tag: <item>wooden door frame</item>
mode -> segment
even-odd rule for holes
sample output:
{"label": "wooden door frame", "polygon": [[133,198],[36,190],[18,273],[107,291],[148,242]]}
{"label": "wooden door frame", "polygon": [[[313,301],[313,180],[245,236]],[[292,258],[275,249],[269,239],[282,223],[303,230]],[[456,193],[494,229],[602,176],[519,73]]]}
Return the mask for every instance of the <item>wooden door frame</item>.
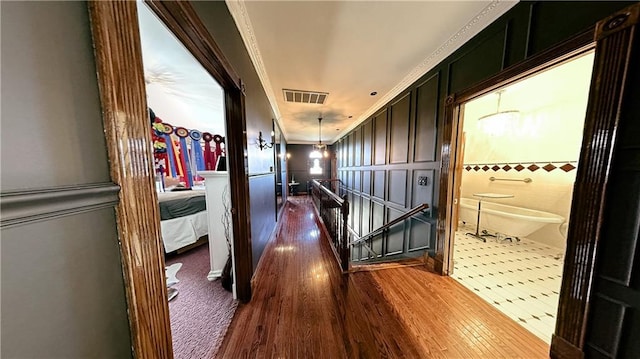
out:
{"label": "wooden door frame", "polygon": [[595,49],[595,55],[581,151],[572,200],[566,252],[555,333],[553,334],[550,355],[555,358],[583,358],[591,289],[593,282],[598,243],[601,233],[609,174],[614,154],[619,117],[618,109],[623,99],[624,77],[629,66],[629,44],[640,17],[640,4],[635,4],[604,19],[586,31],[550,49],[502,71],[496,75],[470,88],[447,97],[445,103],[444,124],[441,137],[442,156],[438,222],[438,236],[434,261],[434,269],[444,275],[448,275],[452,266],[453,236],[455,225],[452,220],[455,216],[455,189],[460,179],[453,175],[457,161],[459,161],[458,140],[461,134],[461,105],[470,100],[556,64],[581,53]]}
{"label": "wooden door frame", "polygon": [[[164,266],[164,253],[161,240],[159,212],[153,177],[152,145],[148,120],[136,1],[104,1],[89,1],[88,7],[90,16],[107,149],[112,180],[121,187],[119,204],[115,207],[132,342],[133,355],[138,358],[173,358]],[[252,255],[251,251],[248,173],[246,154],[246,129],[244,85],[188,2],[163,2],[154,0],[145,2],[222,87],[225,93],[226,143],[230,180],[234,245],[236,289],[239,300],[248,301],[251,297]]]}

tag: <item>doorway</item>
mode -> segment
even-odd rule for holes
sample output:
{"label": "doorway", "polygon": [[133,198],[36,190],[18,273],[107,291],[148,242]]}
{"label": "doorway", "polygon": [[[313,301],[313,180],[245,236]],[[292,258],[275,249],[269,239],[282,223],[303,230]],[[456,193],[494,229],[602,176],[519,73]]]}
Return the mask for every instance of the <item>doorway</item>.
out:
{"label": "doorway", "polygon": [[459,179],[455,191],[459,193],[457,207],[458,218],[453,239],[453,269],[451,276],[483,299],[549,344],[555,327],[573,190],[579,159],[594,58],[594,50],[578,55],[515,82],[506,84],[492,91],[461,104],[461,137],[456,175]]}
{"label": "doorway", "polygon": [[[120,200],[116,210],[133,350],[137,356],[152,357],[172,357],[172,348],[165,271],[160,229],[157,196],[153,180],[152,145],[149,127],[149,113],[146,101],[136,2],[102,2],[96,1],[89,4],[97,72],[112,180],[120,187]],[[251,296],[252,257],[250,232],[246,225],[249,214],[248,181],[245,155],[247,147],[243,84],[188,2],[144,2],[172,33],[224,89],[224,108],[226,123],[226,148],[229,176],[232,180],[229,185],[230,200],[233,205],[230,230],[233,234],[233,258],[238,258],[235,262],[235,285],[239,301],[249,301]]]}
{"label": "doorway", "polygon": [[232,242],[231,232],[221,227],[221,220],[226,219],[225,226],[230,227],[228,197],[221,195],[225,190],[228,194],[229,181],[225,142],[226,136],[224,90],[189,51],[174,36],[145,3],[137,1],[137,7],[147,103],[149,110],[150,130],[152,134],[155,181],[160,211],[160,225],[167,277],[168,302],[174,358],[206,357],[217,351],[237,306],[231,285],[224,285],[220,278],[230,255]]}

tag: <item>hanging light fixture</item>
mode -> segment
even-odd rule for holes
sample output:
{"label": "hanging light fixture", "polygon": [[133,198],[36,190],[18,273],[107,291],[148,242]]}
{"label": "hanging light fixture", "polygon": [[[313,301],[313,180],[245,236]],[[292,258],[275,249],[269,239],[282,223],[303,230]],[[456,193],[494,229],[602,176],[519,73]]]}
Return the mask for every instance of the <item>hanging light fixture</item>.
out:
{"label": "hanging light fixture", "polygon": [[496,112],[483,116],[478,119],[478,127],[484,132],[490,135],[499,136],[512,132],[517,125],[521,113],[517,110],[500,110],[501,97],[504,90],[497,91],[498,98]]}
{"label": "hanging light fixture", "polygon": [[326,149],[326,145],[322,144],[321,135],[321,123],[322,119],[321,115],[318,119],[319,133],[319,139],[318,144],[314,144],[312,148],[313,148],[311,154],[310,152],[309,157],[313,159],[313,158],[317,159],[328,156],[328,152]]}

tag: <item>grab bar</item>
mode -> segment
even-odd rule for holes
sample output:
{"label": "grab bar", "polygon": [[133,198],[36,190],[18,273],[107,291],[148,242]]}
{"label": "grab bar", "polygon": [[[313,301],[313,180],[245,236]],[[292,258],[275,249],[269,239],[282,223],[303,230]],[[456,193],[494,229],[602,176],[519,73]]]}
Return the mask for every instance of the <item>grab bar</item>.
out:
{"label": "grab bar", "polygon": [[495,180],[502,181],[519,181],[527,183],[531,183],[532,181],[532,179],[531,178],[517,179],[510,179],[502,178],[490,177],[489,180],[492,181],[497,181]]}

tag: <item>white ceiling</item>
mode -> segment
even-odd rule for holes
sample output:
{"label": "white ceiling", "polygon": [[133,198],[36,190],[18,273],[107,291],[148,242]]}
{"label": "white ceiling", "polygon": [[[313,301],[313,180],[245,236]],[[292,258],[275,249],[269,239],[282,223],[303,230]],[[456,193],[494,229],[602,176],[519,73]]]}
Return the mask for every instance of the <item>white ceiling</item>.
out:
{"label": "white ceiling", "polygon": [[[227,0],[227,4],[241,33],[285,136],[290,143],[309,143],[318,141],[318,117],[322,115],[322,141],[331,143],[371,116],[378,109],[514,5],[515,1],[241,1]],[[285,103],[282,91],[288,89],[329,92],[325,105]],[[369,96],[374,91],[378,92],[376,96]]]}
{"label": "white ceiling", "polygon": [[152,12],[144,3],[138,1],[138,14],[148,106],[153,109],[154,113],[164,121],[176,127],[181,126],[190,130],[194,129],[215,134],[225,135],[223,90],[213,78],[173,34]]}

